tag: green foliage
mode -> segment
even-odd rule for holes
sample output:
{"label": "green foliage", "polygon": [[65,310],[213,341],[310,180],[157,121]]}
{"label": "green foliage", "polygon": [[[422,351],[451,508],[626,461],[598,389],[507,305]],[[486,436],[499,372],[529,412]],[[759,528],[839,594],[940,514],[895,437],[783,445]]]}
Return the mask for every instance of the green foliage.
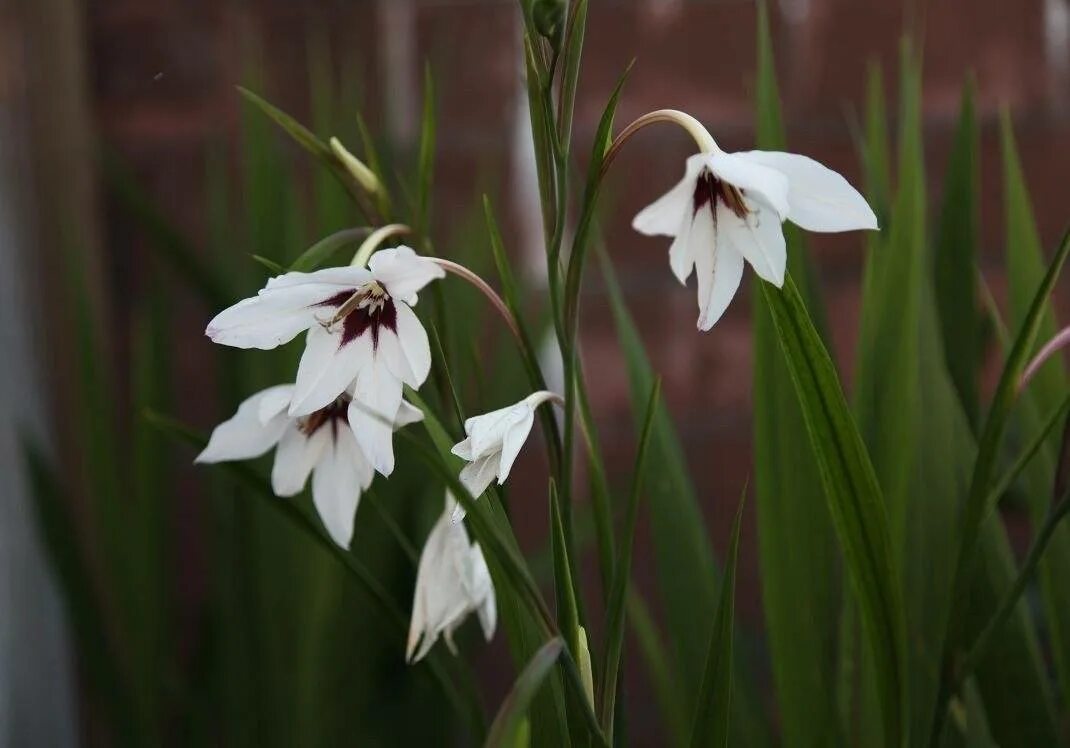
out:
{"label": "green foliage", "polygon": [[[445,238],[431,212],[439,121],[431,66],[425,70],[419,140],[405,149],[375,138],[359,113],[359,90],[348,77],[336,82],[326,33],[309,33],[309,128],[247,87],[237,148],[216,148],[208,160],[207,240],[202,248],[174,228],[115,156],[104,160],[108,185],[151,249],[128,324],[115,325],[94,305],[72,250],[65,293],[77,356],[70,428],[83,450],[69,470],[28,439],[22,444],[40,531],[66,604],[89,707],[106,740],[119,745],[474,744],[497,746],[605,746],[629,743],[623,676],[649,679],[667,745],[1035,746],[1064,742],[1070,677],[1070,542],[1059,430],[1070,408],[1065,369],[1057,356],[1023,389],[1021,375],[1040,346],[1058,330],[1051,298],[1070,247],[1070,233],[1046,259],[1007,114],[1001,128],[1008,303],[1005,326],[979,271],[979,125],[972,82],[965,85],[945,178],[934,192],[925,176],[920,57],[904,42],[896,109],[887,105],[880,69],[870,67],[859,164],[882,231],[866,235],[859,330],[849,398],[831,352],[821,285],[802,232],[785,224],[789,269],[782,289],[756,279],[753,286],[753,481],[764,618],[761,635],[736,614],[745,491],[736,512],[722,574],[683,445],[660,393],[659,362],[649,358],[599,234],[600,202],[617,149],[615,121],[630,65],[609,93],[592,140],[574,149],[575,119],[589,2],[522,2],[524,62],[548,270],[548,291],[525,286],[487,197]],[[491,304],[455,279],[433,284],[420,307],[433,359],[432,383],[406,396],[425,416],[396,435],[398,471],[377,481],[361,502],[351,551],[334,545],[309,496],[274,497],[264,460],[181,471],[206,438],[184,423],[172,309],[191,303],[206,315],[255,292],[270,275],[342,264],[376,226],[403,222],[419,251],[496,274],[502,297]],[[487,696],[497,715],[487,712],[470,661],[476,634],[469,624],[419,664],[402,661],[422,544],[448,490],[466,511],[465,526],[487,561],[510,659],[511,690]],[[518,542],[504,485],[472,497],[458,478],[463,462],[450,452],[466,419],[547,387],[536,341],[549,330],[565,367],[562,421],[547,403],[538,410],[545,451],[547,533],[539,565]],[[629,482],[608,474],[582,355],[580,312],[588,253],[597,252],[630,393],[635,455]],[[264,353],[211,347],[219,391],[201,394],[216,423],[258,388],[293,380],[299,345]],[[767,8],[757,4],[756,145],[771,151],[787,148]],[[189,624],[177,592],[188,553],[178,540],[191,531],[204,539],[208,587]],[[361,186],[327,142],[334,135],[357,146],[382,189]],[[1021,564],[1013,554],[1000,509],[1026,509],[1034,537]],[[646,531],[653,551],[654,599],[647,601],[636,583],[632,553]],[[983,387],[982,362],[996,353],[1003,365],[994,393]],[[589,557],[596,565],[601,595],[585,589]],[[269,90],[252,63],[245,76],[252,89]],[[1001,330],[1005,351],[989,351],[988,329]],[[897,109],[894,159],[885,120]],[[752,656],[759,634],[769,661]],[[590,485],[577,485],[583,459]],[[411,200],[392,199],[402,185]]]}

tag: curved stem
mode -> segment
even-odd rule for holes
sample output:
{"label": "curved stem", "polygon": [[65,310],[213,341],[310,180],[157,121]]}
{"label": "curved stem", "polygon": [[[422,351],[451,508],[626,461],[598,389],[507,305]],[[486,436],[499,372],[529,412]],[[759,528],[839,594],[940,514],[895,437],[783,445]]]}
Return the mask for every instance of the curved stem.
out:
{"label": "curved stem", "polygon": [[1037,372],[1054,354],[1070,343],[1070,325],[1059,331],[1052,339],[1048,341],[1028,364],[1023,373],[1019,382],[1018,389],[1019,393],[1026,388]]}
{"label": "curved stem", "polygon": [[719,150],[716,142],[705,127],[694,117],[682,111],[670,109],[661,109],[642,115],[623,129],[614,140],[607,150],[601,167],[603,176],[606,171],[625,142],[640,130],[652,124],[665,122],[675,124],[683,128],[693,139],[701,152],[706,153],[711,153]]}
{"label": "curved stem", "polygon": [[505,302],[481,277],[466,267],[452,261],[440,258],[432,257],[428,259],[441,267],[445,270],[467,281],[483,294],[492,304],[506,323],[515,338],[522,344],[522,338],[518,324]]}
{"label": "curved stem", "polygon": [[364,267],[368,262],[372,254],[385,240],[394,236],[400,236],[412,233],[411,228],[404,224],[388,224],[373,231],[362,243],[355,254],[350,264],[355,267]]}

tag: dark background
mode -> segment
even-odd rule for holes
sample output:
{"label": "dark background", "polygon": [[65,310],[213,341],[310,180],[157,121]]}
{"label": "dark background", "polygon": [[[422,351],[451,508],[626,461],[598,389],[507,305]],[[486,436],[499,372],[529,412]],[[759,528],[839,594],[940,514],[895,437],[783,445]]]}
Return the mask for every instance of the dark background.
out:
{"label": "dark background", "polygon": [[[35,293],[28,310],[43,332],[34,350],[43,358],[49,416],[60,452],[79,458],[65,430],[66,372],[72,361],[72,339],[50,310],[59,302],[50,280],[64,263],[56,250],[58,225],[75,225],[86,249],[88,279],[116,362],[128,355],[131,309],[149,292],[145,235],[115,203],[98,158],[101,147],[125,165],[163,213],[198,244],[205,242],[206,174],[213,155],[237,138],[242,103],[233,86],[246,83],[302,121],[310,118],[309,49],[329,50],[326,63],[357,99],[369,125],[404,151],[418,136],[422,65],[434,69],[440,110],[433,222],[439,236],[460,236],[485,190],[493,193],[509,248],[533,285],[541,283],[542,249],[522,83],[519,13],[513,0],[219,0],[8,0],[0,5],[0,100],[19,146],[17,209],[31,227],[24,245]],[[982,137],[982,245],[985,277],[1001,297],[1003,237],[997,124],[1002,107],[1011,112],[1043,242],[1049,247],[1068,219],[1067,176],[1070,165],[1070,7],[1065,0],[952,0],[908,3],[867,0],[784,0],[770,2],[774,47],[791,150],[815,157],[860,184],[855,135],[869,64],[882,66],[891,113],[901,38],[911,32],[924,51],[924,117],[930,205],[939,205],[941,178],[964,79],[975,76]],[[749,306],[743,293],[710,334],[696,334],[694,291],[680,288],[667,270],[667,241],[641,238],[629,229],[630,216],[677,180],[691,144],[674,128],[653,128],[634,139],[614,165],[609,179],[606,241],[685,444],[712,538],[723,549],[732,510],[749,472],[751,360]],[[751,148],[756,10],[749,0],[592,0],[577,109],[576,150],[584,155],[614,80],[633,56],[637,59],[618,111],[619,124],[657,107],[683,108],[703,121],[726,150]],[[593,273],[585,293],[583,338],[591,394],[612,473],[626,475],[634,444],[626,378],[601,285]],[[858,235],[812,236],[838,360],[849,373],[856,325],[863,248]],[[172,322],[181,418],[207,429],[218,411],[214,399],[202,396],[212,378],[202,326],[214,311],[179,297]],[[751,527],[743,542],[740,616],[753,627],[762,625],[756,542]],[[542,542],[545,521],[541,478],[527,514],[523,489],[513,491],[524,544]],[[538,449],[528,448],[517,467],[516,487],[543,470]],[[204,571],[193,559],[182,593],[195,605]],[[642,531],[635,570],[640,583],[652,580]],[[637,726],[651,705],[632,695]],[[242,256],[258,248],[236,246]]]}

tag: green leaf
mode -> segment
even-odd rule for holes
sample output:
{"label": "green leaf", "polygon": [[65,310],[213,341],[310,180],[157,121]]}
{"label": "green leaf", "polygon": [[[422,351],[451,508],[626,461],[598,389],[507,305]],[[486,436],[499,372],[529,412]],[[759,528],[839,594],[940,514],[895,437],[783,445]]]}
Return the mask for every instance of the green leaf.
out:
{"label": "green leaf", "polygon": [[[907,665],[911,737],[929,735],[942,667],[943,638],[949,614],[949,596],[959,505],[972,457],[970,425],[946,367],[934,285],[934,262],[926,240],[925,185],[920,115],[920,67],[908,43],[902,53],[898,187],[884,233],[872,239],[867,261],[856,384],[859,426],[866,439],[890,517],[894,550],[903,585],[907,627]],[[863,699],[860,719],[862,734],[869,734],[878,717]],[[961,275],[971,284],[976,279],[970,260]]]}
{"label": "green leaf", "polygon": [[[765,626],[784,744],[788,746],[810,746],[834,741],[836,726],[833,695],[835,679],[835,634],[840,605],[840,570],[833,529],[825,504],[823,488],[791,377],[780,350],[776,330],[757,287],[752,294],[753,340],[753,447],[755,495]],[[765,3],[759,5],[757,68],[755,90],[757,147],[769,150],[785,150],[785,140]],[[802,234],[785,223],[789,270],[801,278],[811,278],[813,274]],[[801,290],[811,308],[819,308],[815,283]]]}
{"label": "green leaf", "polygon": [[423,107],[419,153],[416,198],[416,213],[414,217],[414,226],[417,236],[426,237],[430,227],[431,190],[434,170],[436,131],[435,87],[430,65],[425,65],[424,78]]}
{"label": "green leaf", "polygon": [[250,254],[250,258],[274,275],[280,275],[286,272],[286,269],[278,263],[268,258],[255,254]]}
{"label": "green leaf", "polygon": [[834,367],[790,275],[780,291],[766,284],[761,284],[794,383],[825,488],[828,507],[857,599],[866,640],[873,655],[887,745],[899,745],[907,741],[906,726],[905,622],[899,580],[895,569],[888,518],[870,459],[847,405]]}
{"label": "green leaf", "polygon": [[255,106],[276,124],[300,146],[313,156],[332,173],[345,188],[366,216],[373,215],[367,196],[355,182],[340,160],[329,147],[309,130],[288,114],[246,88],[237,86],[239,93],[249,102]]}
{"label": "green leaf", "polygon": [[[613,136],[613,122],[620,95],[632,67],[630,63],[618,80],[603,112],[594,138],[586,185],[568,263],[564,300],[564,317],[569,337],[568,347],[572,349],[579,313],[579,295],[586,255],[592,237],[603,173],[604,158]],[[573,355],[574,351],[564,350],[564,356]],[[557,258],[551,258],[551,267],[555,267]]]}
{"label": "green leaf", "polygon": [[[963,516],[963,537],[960,555],[959,574],[967,574],[980,525],[994,508],[989,502],[992,479],[997,466],[997,460],[1005,429],[1017,397],[1019,381],[1033,349],[1049,308],[1051,293],[1070,249],[1070,232],[1064,235],[1059,248],[1037,290],[1006,361],[979,442],[978,451]],[[964,582],[966,578],[960,576],[959,581]]]}
{"label": "green leaf", "polygon": [[539,649],[514,683],[492,724],[485,743],[488,748],[513,748],[521,744],[518,740],[521,734],[521,725],[536,694],[542,686],[564,648],[564,643],[559,636],[550,640]]}
{"label": "green leaf", "polygon": [[660,397],[660,380],[655,380],[650,390],[638,443],[626,516],[621,533],[620,554],[614,572],[613,582],[606,610],[606,645],[602,671],[603,675],[601,714],[603,728],[612,739],[624,635],[626,593],[630,582],[632,549],[638,519],[639,503],[644,487],[646,464],[653,424]]}
{"label": "green leaf", "polygon": [[[349,575],[376,605],[386,621],[392,624],[398,635],[398,648],[408,630],[408,620],[391,594],[371,570],[354,555],[336,545],[314,513],[294,502],[276,497],[269,483],[246,464],[226,462],[219,465],[262,500],[261,504],[330,554],[348,571]],[[463,694],[451,683],[439,652],[429,655],[427,662],[433,676],[459,714],[466,719],[470,728],[477,733],[482,731],[482,714],[475,694],[469,690]],[[149,423],[164,433],[199,450],[208,444],[206,438],[173,419],[147,410],[144,414]]]}
{"label": "green leaf", "polygon": [[310,272],[325,264],[339,251],[344,248],[361,242],[371,233],[371,229],[366,227],[360,227],[340,230],[320,240],[307,249],[290,264],[289,271]]}
{"label": "green leaf", "polygon": [[[662,405],[655,416],[650,446],[652,462],[660,467],[646,479],[657,581],[665,617],[665,629],[672,632],[670,659],[667,665],[678,688],[683,714],[693,714],[703,674],[704,659],[708,645],[708,631],[703,622],[712,620],[719,582],[717,567],[695,491],[689,477],[687,462],[667,409]],[[628,374],[634,419],[639,423],[644,402],[654,383],[655,375],[604,249],[598,246],[609,301]],[[733,743],[757,747],[770,743],[766,719],[741,662],[736,666],[732,722]]]}
{"label": "green leaf", "polygon": [[554,580],[556,596],[558,628],[568,640],[573,651],[580,651],[578,638],[580,625],[576,601],[577,585],[571,574],[559,504],[555,484],[551,481],[549,502],[550,510],[551,544],[554,562]]}
{"label": "green leaf", "polygon": [[[1005,111],[1001,120],[1006,232],[1006,255],[1010,329],[1014,330],[1025,324],[1030,312],[1034,291],[1041,282],[1046,264],[1016,148],[1009,114]],[[1063,525],[1056,530],[1046,553],[1039,566],[1038,579],[1045,610],[1055,668],[1064,693],[1070,693],[1070,590],[1064,582],[1070,574],[1070,527]],[[1067,390],[1067,373],[1061,357],[1056,356],[1040,368],[1025,391],[1020,394],[1019,403],[1007,426],[1008,442],[1020,441],[1025,434],[1035,433],[1046,415],[1058,409]],[[1027,503],[1035,533],[1041,527],[1049,510],[1058,443],[1054,434],[1041,449],[1037,459],[1022,475],[1021,492]],[[1045,299],[1038,323],[1034,348],[1045,342],[1056,333],[1057,326],[1052,299]]]}
{"label": "green leaf", "polygon": [[730,707],[732,698],[733,626],[736,576],[743,510],[746,492],[745,487],[732,526],[731,541],[717,611],[712,623],[710,642],[706,660],[706,668],[691,734],[691,745],[695,747],[708,745],[726,748],[729,744]]}
{"label": "green leaf", "polygon": [[575,101],[587,20],[588,0],[575,0],[571,5],[565,33],[564,53],[558,112],[558,136],[565,154],[569,153]]}
{"label": "green leaf", "polygon": [[971,79],[963,88],[958,125],[947,170],[937,243],[933,259],[933,275],[946,365],[971,427],[976,430],[979,417],[977,372],[981,354],[980,323],[976,290],[976,256],[979,232],[979,135],[974,108],[974,85]]}

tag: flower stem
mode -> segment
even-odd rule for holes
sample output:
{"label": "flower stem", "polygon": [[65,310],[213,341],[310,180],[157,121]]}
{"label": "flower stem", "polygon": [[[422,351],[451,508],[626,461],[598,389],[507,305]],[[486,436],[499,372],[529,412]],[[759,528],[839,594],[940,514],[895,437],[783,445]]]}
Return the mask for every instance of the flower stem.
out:
{"label": "flower stem", "polygon": [[385,240],[391,237],[410,234],[412,230],[406,224],[388,224],[377,229],[370,234],[359,247],[350,264],[355,267],[364,267],[368,262],[371,256]]}
{"label": "flower stem", "polygon": [[522,338],[517,321],[502,298],[476,273],[464,266],[449,260],[434,257],[427,258],[445,270],[465,280],[482,293],[491,303],[506,323],[516,340],[522,344]]}
{"label": "flower stem", "polygon": [[1070,343],[1070,325],[1059,331],[1053,338],[1046,343],[1026,367],[1021,377],[1018,387],[1019,392],[1025,389],[1041,367],[1057,352]]}
{"label": "flower stem", "polygon": [[670,109],[661,109],[642,115],[623,129],[614,140],[607,150],[602,165],[603,175],[615,157],[624,144],[638,131],[652,124],[664,122],[675,124],[684,129],[693,139],[701,152],[710,153],[717,151],[718,147],[715,141],[708,131],[697,119],[682,111]]}

